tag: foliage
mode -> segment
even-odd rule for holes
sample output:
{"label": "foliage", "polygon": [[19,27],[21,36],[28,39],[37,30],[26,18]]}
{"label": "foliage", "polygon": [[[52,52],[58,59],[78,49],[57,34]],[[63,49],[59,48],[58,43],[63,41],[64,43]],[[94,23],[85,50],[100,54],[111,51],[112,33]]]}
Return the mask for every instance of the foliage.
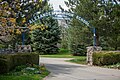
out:
{"label": "foliage", "polygon": [[86,50],[86,46],[90,46],[92,43],[92,38],[90,32],[86,26],[84,27],[81,26],[83,25],[79,26],[75,26],[73,21],[73,25],[69,27],[68,32],[68,37],[67,35],[68,39],[68,48],[71,52],[73,55],[85,55]]}
{"label": "foliage", "polygon": [[[9,72],[10,73],[2,74],[0,76],[0,80],[41,80],[49,74],[49,71],[46,70],[45,66],[39,66],[34,64],[33,66],[27,65],[17,66],[14,70]],[[41,69],[44,68],[44,70]]]}
{"label": "foliage", "polygon": [[93,64],[96,65],[100,65],[98,66],[105,65],[112,65],[120,62],[120,52],[112,52],[108,51],[104,51],[102,52],[95,52],[93,55]]}
{"label": "foliage", "polygon": [[120,63],[116,63],[118,64],[110,65],[106,65],[102,67],[108,68],[119,69],[120,69]]}
{"label": "foliage", "polygon": [[15,67],[17,66],[24,65],[28,63],[35,64],[39,64],[39,55],[38,54],[28,53],[20,53],[16,54],[1,54],[0,57],[0,70],[1,68],[0,73],[4,73],[9,71]]}
{"label": "foliage", "polygon": [[[7,35],[9,33],[13,32],[14,28],[13,30],[12,28],[16,27],[16,22],[14,9],[13,11],[12,9],[7,1],[2,1],[0,2],[1,6],[0,4],[1,8],[0,13],[0,22],[1,20],[0,25],[0,31],[1,29],[0,33],[1,35],[0,36]],[[9,26],[9,27],[8,28],[8,26]],[[11,28],[10,29],[10,27],[11,27]]]}
{"label": "foliage", "polygon": [[[90,24],[89,29],[90,27],[93,31],[92,27],[95,27],[96,29],[96,40],[97,46],[101,46],[105,49],[109,49],[111,48],[115,50],[119,50],[120,45],[119,44],[120,41],[119,38],[120,35],[118,34],[120,33],[119,31],[120,29],[119,24],[120,19],[119,16],[120,18],[119,12],[120,14],[119,7],[120,9],[120,4],[117,3],[120,1],[114,0],[95,0],[97,1],[93,0],[67,0],[69,1],[65,1],[66,6],[70,9],[66,10],[69,12],[72,12],[78,15],[79,16],[80,16],[87,20]],[[77,20],[73,18],[72,20],[71,18],[71,22],[74,22],[70,25],[74,28],[75,25],[80,26],[85,24],[81,23]],[[84,35],[81,35],[81,37],[84,37]],[[75,32],[74,29],[73,31]],[[80,32],[79,35],[81,34]],[[64,10],[63,8],[62,10]],[[91,34],[90,32],[89,34]],[[85,38],[84,40],[86,40]]]}
{"label": "foliage", "polygon": [[0,48],[4,48],[5,46],[6,45],[0,44]]}
{"label": "foliage", "polygon": [[58,53],[57,54],[61,55],[65,55],[66,53],[66,55],[70,54],[68,49],[60,48]]}
{"label": "foliage", "polygon": [[[58,52],[58,46],[57,45],[60,41],[60,32],[57,20],[53,19],[52,16],[48,16],[44,18],[43,17],[42,22],[36,23],[38,25],[35,27],[36,29],[32,31],[31,36],[31,37],[33,44],[33,48],[34,50],[40,52],[38,53],[49,54],[53,54]],[[34,28],[35,25],[31,26]],[[43,21],[43,25],[42,23]]]}
{"label": "foliage", "polygon": [[71,50],[73,51],[71,51],[74,57],[75,56],[82,56],[86,55],[86,47],[83,45],[79,45],[75,44],[77,45],[71,45]]}
{"label": "foliage", "polygon": [[[0,13],[0,22],[1,20],[0,25],[0,43],[4,44],[5,45],[10,45],[8,44],[15,46],[15,43],[19,44],[21,43],[18,43],[22,41],[20,40],[22,35],[21,34],[22,32],[26,32],[27,37],[26,38],[28,37],[29,40],[28,34],[27,34],[29,29],[28,25],[29,26],[28,22],[30,18],[34,16],[35,14],[36,13],[40,11],[44,8],[46,3],[47,3],[46,0],[42,1],[42,0],[33,1],[35,0],[28,1],[20,0],[11,1],[13,0],[0,0],[0,5],[1,3],[0,8],[1,6]],[[24,26],[24,30],[23,28]],[[44,13],[44,10],[43,11]],[[9,37],[11,38],[8,38]]]}

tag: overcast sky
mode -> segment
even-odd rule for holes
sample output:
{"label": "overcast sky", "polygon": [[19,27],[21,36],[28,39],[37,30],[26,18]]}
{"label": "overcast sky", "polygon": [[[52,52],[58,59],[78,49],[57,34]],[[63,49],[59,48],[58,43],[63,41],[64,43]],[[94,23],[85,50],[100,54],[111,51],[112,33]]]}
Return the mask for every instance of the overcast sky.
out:
{"label": "overcast sky", "polygon": [[49,2],[52,6],[53,5],[54,10],[60,10],[59,7],[60,4],[64,9],[67,9],[66,4],[65,6],[64,1],[68,1],[66,0],[49,0]]}

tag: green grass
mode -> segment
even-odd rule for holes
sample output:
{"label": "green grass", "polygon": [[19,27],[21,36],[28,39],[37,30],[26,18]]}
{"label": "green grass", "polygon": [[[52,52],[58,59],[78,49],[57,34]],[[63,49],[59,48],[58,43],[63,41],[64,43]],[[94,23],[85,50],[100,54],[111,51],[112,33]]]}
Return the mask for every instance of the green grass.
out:
{"label": "green grass", "polygon": [[57,54],[59,55],[41,55],[42,57],[55,58],[74,58],[70,60],[67,61],[70,62],[80,64],[86,64],[86,56],[73,56],[69,54],[67,55],[61,55]]}
{"label": "green grass", "polygon": [[58,54],[46,55],[39,55],[42,57],[55,58],[74,58],[70,60],[67,61],[70,62],[80,64],[86,64],[86,56],[74,56],[71,54],[70,54],[68,50],[63,49],[62,48]]}
{"label": "green grass", "polygon": [[[20,71],[17,69],[14,70],[10,72],[5,74],[1,74],[0,76],[0,80],[41,80],[49,74],[49,73],[50,72],[45,69],[40,71],[42,71],[41,74],[35,74],[34,72],[38,70],[39,69],[35,69],[35,71],[27,70],[24,68],[22,68],[20,67],[19,70],[21,68],[21,70]],[[18,71],[17,72],[17,70],[18,70]]]}
{"label": "green grass", "polygon": [[62,55],[57,54],[53,55],[41,55],[39,56],[43,57],[56,58],[76,58],[80,56],[73,56],[69,54],[67,55]]}
{"label": "green grass", "polygon": [[60,49],[59,53],[55,54],[45,55],[41,55],[39,56],[43,57],[56,58],[71,58],[75,57],[71,55],[68,50],[64,49]]}
{"label": "green grass", "polygon": [[116,63],[118,64],[108,65],[102,66],[105,68],[109,68],[116,69],[120,69],[120,63]]}
{"label": "green grass", "polygon": [[[42,57],[55,58],[74,58],[70,60],[67,60],[67,62],[70,62],[80,64],[87,64],[86,61],[86,56],[74,56],[70,54],[68,50],[62,49],[59,50],[61,51],[57,54],[47,55],[39,55]],[[116,63],[118,64],[110,65],[106,65],[100,67],[111,68],[116,69],[120,69],[120,63]]]}
{"label": "green grass", "polygon": [[67,61],[70,62],[80,64],[86,64],[86,57],[84,56],[80,56],[77,58],[75,58]]}
{"label": "green grass", "polygon": [[22,75],[20,76],[0,76],[0,80],[42,80],[42,75],[40,78],[40,75]]}

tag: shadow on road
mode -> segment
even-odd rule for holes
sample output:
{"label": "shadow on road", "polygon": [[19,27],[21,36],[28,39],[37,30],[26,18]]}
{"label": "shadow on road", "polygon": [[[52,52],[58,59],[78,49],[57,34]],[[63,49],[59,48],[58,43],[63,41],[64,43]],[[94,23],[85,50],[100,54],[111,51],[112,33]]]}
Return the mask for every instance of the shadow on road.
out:
{"label": "shadow on road", "polygon": [[82,66],[70,65],[64,64],[66,65],[60,64],[45,64],[47,69],[48,67],[50,71],[53,70],[51,71],[57,75],[58,74],[70,74],[72,69],[83,68],[87,68],[87,66]]}

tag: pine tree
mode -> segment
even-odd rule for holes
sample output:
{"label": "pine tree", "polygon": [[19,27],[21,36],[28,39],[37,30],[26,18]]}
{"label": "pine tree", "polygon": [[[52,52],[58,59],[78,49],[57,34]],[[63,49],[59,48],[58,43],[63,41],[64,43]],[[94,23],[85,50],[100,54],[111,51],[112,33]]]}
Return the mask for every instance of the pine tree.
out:
{"label": "pine tree", "polygon": [[[54,17],[50,15],[45,17],[44,17],[39,20],[36,20],[36,22],[32,24],[31,25],[31,29],[32,29],[31,33],[31,37],[32,45],[34,51],[38,51],[39,53],[48,54],[53,54],[54,52],[54,54],[58,52],[58,48],[59,49],[57,45],[59,44],[60,40],[60,30],[58,25],[58,21],[57,20],[53,18]],[[41,15],[50,12],[48,13],[52,13],[53,9],[52,8],[48,3],[46,0],[46,3],[43,8],[39,11]]]}
{"label": "pine tree", "polygon": [[96,28],[96,40],[97,46],[102,46],[105,50],[105,47],[111,47],[115,49],[116,51],[120,46],[119,44],[118,46],[119,38],[119,33],[120,35],[119,28],[119,21],[120,19],[118,14],[120,14],[119,10],[120,4],[119,5],[119,0],[68,0],[68,2],[65,2],[66,4],[69,8],[68,12],[72,12],[86,19],[91,25],[92,26]]}
{"label": "pine tree", "polygon": [[58,51],[58,46],[57,45],[60,41],[60,32],[57,20],[55,20],[50,16],[46,18],[48,19],[44,21],[46,23],[44,24],[43,25],[39,23],[39,24],[36,25],[40,27],[39,28],[34,30],[33,32],[32,30],[32,36],[31,37],[33,44],[34,50],[40,52],[40,53],[49,54],[57,53]]}

